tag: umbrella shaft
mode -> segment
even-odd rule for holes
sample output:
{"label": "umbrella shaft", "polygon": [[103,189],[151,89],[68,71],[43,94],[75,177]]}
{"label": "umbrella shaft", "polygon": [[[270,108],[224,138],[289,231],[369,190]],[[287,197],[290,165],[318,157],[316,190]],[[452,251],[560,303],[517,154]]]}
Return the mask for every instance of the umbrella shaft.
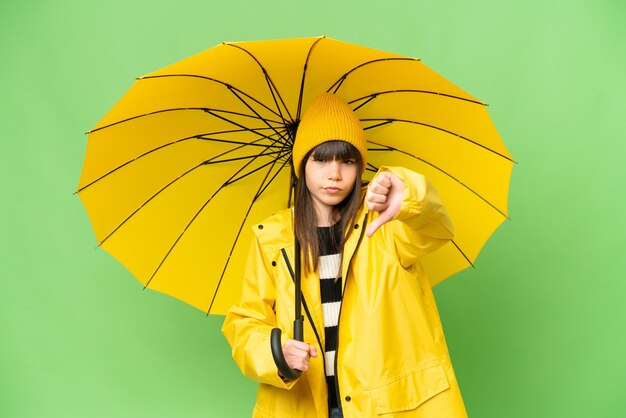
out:
{"label": "umbrella shaft", "polygon": [[299,241],[294,233],[295,249],[295,276],[294,280],[295,288],[295,315],[296,321],[303,319],[301,309],[302,304],[301,297],[301,274],[300,251],[300,246]]}
{"label": "umbrella shaft", "polygon": [[294,321],[294,339],[298,341],[304,341],[303,330],[303,317],[300,317],[295,320]]}

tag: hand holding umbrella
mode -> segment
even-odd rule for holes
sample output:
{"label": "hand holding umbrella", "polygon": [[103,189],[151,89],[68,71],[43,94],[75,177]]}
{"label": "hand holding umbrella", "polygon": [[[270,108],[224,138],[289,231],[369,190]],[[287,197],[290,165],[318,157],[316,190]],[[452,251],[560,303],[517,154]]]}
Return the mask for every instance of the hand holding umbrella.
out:
{"label": "hand holding umbrella", "polygon": [[375,220],[371,222],[366,231],[368,237],[370,237],[376,232],[379,227],[393,219],[399,213],[404,191],[404,183],[399,177],[392,173],[388,172],[381,172],[370,184],[365,199],[368,210],[380,213]]}
{"label": "hand holding umbrella", "polygon": [[290,368],[301,371],[306,371],[309,366],[309,361],[310,357],[317,358],[317,351],[315,346],[307,343],[295,340],[288,340],[283,347],[283,353],[286,361]]}
{"label": "hand holding umbrella", "polygon": [[302,344],[309,345],[304,342],[304,318],[301,311],[302,305],[301,280],[300,245],[297,238],[294,235],[295,253],[295,269],[294,282],[296,290],[295,297],[295,319],[293,324],[294,340],[288,340],[283,347],[281,338],[282,330],[277,327],[273,328],[270,335],[270,345],[272,355],[279,372],[279,375],[286,379],[293,380],[297,379],[306,368],[301,368],[301,361],[294,361],[294,353],[296,358],[300,358],[308,366],[309,355],[316,357],[316,352],[314,347],[309,346],[308,350]]}

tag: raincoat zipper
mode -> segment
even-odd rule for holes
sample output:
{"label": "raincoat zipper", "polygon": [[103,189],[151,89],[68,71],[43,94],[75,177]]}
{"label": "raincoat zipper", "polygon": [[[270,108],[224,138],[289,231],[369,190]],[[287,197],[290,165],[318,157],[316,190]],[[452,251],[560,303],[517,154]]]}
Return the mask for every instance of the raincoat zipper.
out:
{"label": "raincoat zipper", "polygon": [[343,297],[345,290],[350,269],[351,264],[355,254],[359,247],[364,233],[367,222],[367,213],[364,218],[361,227],[361,231],[357,243],[348,263],[345,278],[343,278],[342,302],[340,306],[337,323],[337,343],[335,351],[334,366],[335,392],[336,391],[337,402],[340,414],[340,417],[343,417],[343,412],[342,401],[340,395],[338,376],[337,362],[339,351],[339,329],[341,314],[344,305],[343,301]]}

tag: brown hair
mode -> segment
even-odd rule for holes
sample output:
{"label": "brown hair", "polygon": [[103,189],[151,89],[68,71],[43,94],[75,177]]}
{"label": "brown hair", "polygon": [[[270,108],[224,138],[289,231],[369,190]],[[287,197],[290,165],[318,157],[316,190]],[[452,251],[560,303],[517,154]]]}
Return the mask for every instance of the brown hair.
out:
{"label": "brown hair", "polygon": [[353,190],[343,201],[335,206],[335,210],[338,214],[343,237],[341,243],[333,243],[338,245],[339,251],[342,252],[344,245],[356,216],[360,201],[361,180],[360,175],[362,171],[362,160],[360,152],[352,144],[339,140],[330,140],[319,145],[307,153],[300,167],[299,179],[296,187],[294,220],[295,224],[295,232],[304,255],[303,263],[307,271],[317,270],[320,253],[315,207],[306,183],[305,171],[307,162],[311,155],[317,160],[337,160],[342,161],[355,160],[357,165],[357,174]]}

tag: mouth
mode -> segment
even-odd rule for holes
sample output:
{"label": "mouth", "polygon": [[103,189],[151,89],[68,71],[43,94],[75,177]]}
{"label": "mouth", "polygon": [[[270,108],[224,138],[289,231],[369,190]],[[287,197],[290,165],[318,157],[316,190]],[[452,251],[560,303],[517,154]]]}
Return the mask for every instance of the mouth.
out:
{"label": "mouth", "polygon": [[332,187],[332,186],[330,187],[325,187],[324,190],[329,193],[334,194],[341,192],[342,189],[337,187]]}

